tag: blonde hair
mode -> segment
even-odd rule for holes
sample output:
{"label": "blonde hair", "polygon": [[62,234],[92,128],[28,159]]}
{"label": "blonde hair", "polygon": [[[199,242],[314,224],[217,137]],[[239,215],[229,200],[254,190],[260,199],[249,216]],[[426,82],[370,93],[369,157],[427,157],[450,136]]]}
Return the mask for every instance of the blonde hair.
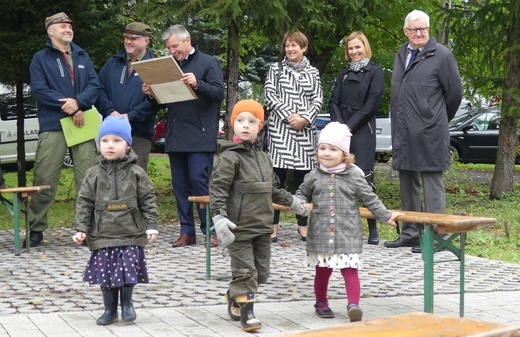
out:
{"label": "blonde hair", "polygon": [[365,57],[370,59],[372,55],[371,48],[368,40],[364,33],[360,31],[356,31],[352,33],[345,39],[345,58],[347,61],[351,61],[348,55],[348,42],[353,41],[351,40],[357,39],[362,42],[365,48]]}
{"label": "blonde hair", "polygon": [[347,163],[347,167],[351,167],[355,162],[355,158],[354,154],[348,153],[344,153],[343,161],[346,165]]}

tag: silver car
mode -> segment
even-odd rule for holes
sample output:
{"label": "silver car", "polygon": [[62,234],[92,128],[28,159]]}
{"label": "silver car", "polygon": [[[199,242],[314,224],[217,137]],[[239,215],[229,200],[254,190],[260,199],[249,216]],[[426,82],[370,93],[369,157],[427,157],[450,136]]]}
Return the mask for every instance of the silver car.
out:
{"label": "silver car", "polygon": [[[16,107],[14,94],[8,93],[0,94],[0,164],[13,164],[17,162],[17,124]],[[26,162],[30,163],[34,162],[37,145],[39,129],[37,114],[36,102],[29,96],[24,98],[24,130]],[[73,166],[72,158],[68,149],[63,162],[65,166]]]}

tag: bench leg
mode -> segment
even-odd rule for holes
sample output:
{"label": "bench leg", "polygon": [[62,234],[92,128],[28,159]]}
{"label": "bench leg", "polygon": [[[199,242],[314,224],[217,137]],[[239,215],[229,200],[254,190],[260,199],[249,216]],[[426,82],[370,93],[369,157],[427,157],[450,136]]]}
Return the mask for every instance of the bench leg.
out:
{"label": "bench leg", "polygon": [[19,212],[18,197],[17,193],[13,193],[13,215],[14,243],[15,255],[18,256],[20,255],[20,236],[19,229],[20,231],[19,224]]}
{"label": "bench leg", "polygon": [[211,276],[211,248],[210,244],[211,230],[211,224],[210,207],[208,203],[206,206],[206,279],[209,280]]}
{"label": "bench leg", "polygon": [[421,251],[424,264],[424,312],[433,313],[434,309],[434,265],[434,230],[433,225],[425,225],[423,230],[424,235],[421,241],[422,247]]}
{"label": "bench leg", "polygon": [[459,315],[460,317],[464,317],[464,305],[465,285],[464,287],[465,279],[465,244],[466,234],[465,232],[460,234],[460,255],[458,256],[460,261],[460,292],[459,311]]}

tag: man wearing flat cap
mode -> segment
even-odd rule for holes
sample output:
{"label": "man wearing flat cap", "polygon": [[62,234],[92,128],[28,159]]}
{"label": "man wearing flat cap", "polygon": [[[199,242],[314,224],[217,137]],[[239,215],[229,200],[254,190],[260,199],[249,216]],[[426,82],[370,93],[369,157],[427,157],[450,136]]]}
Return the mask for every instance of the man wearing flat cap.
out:
{"label": "man wearing flat cap", "polygon": [[[76,126],[84,126],[85,122],[83,112],[91,108],[96,101],[99,89],[99,81],[93,63],[85,50],[72,42],[74,34],[72,27],[72,21],[67,14],[61,12],[45,18],[45,28],[49,37],[45,48],[35,53],[30,64],[31,87],[32,93],[37,102],[39,127],[39,137],[34,168],[34,185],[50,185],[52,189],[43,191],[32,197],[30,205],[30,246],[38,246],[43,241],[43,231],[48,228],[47,213],[54,199],[59,181],[60,173],[67,147],[60,120],[64,118],[72,118]],[[97,154],[95,141],[91,140],[71,147],[74,164],[76,192],[78,192],[86,170],[96,164]],[[28,244],[24,240],[24,247]]]}
{"label": "man wearing flat cap", "polygon": [[131,125],[133,142],[132,147],[137,156],[137,164],[147,171],[156,115],[159,108],[158,104],[148,99],[141,89],[143,82],[136,72],[132,67],[132,62],[153,58],[147,47],[153,30],[148,25],[138,22],[132,22],[126,26],[123,33],[125,49],[109,59],[99,73],[101,88],[96,106],[104,117],[111,115],[122,116],[129,120]]}

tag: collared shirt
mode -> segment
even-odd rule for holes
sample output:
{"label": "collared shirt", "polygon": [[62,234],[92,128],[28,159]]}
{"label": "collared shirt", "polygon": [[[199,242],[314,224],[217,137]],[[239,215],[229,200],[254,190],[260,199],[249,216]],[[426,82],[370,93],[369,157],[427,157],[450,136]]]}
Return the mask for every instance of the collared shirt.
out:
{"label": "collared shirt", "polygon": [[131,63],[134,62],[142,60],[145,55],[146,55],[147,51],[146,48],[144,52],[144,53],[139,56],[133,60],[132,60],[128,54],[127,55],[127,65],[128,73],[129,75],[133,73],[133,68]]}
{"label": "collared shirt", "polygon": [[[407,56],[405,65],[405,69],[407,69],[409,65],[412,54],[412,48],[410,48],[410,45],[408,45],[407,50]],[[422,47],[418,49],[420,54],[421,50],[422,52],[423,47]]]}
{"label": "collared shirt", "polygon": [[67,63],[72,84],[74,87],[74,70],[72,54],[71,46],[69,45],[63,50],[57,46],[53,44],[53,48],[60,51],[62,54],[63,52],[64,57],[67,62]]}
{"label": "collared shirt", "polygon": [[192,47],[192,49],[189,54],[185,57],[186,58],[178,63],[182,66],[183,62],[187,60],[189,60],[187,59],[191,56],[189,55],[193,55],[195,52],[196,51],[194,47]]}

